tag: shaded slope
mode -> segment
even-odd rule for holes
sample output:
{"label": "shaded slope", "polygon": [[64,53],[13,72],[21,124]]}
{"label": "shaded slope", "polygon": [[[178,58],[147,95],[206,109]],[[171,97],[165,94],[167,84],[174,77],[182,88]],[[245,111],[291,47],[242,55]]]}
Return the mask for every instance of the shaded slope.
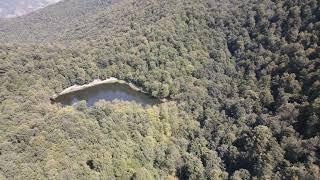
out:
{"label": "shaded slope", "polygon": [[31,12],[47,6],[51,4],[59,2],[61,0],[3,0],[1,1],[0,2],[0,18],[10,18],[20,16],[27,14]]}
{"label": "shaded slope", "polygon": [[68,34],[68,30],[76,30],[84,26],[90,27],[94,27],[95,16],[100,9],[104,9],[108,7],[112,2],[108,0],[94,0],[90,1],[80,0],[67,0],[24,16],[12,19],[0,19],[0,33],[2,42],[37,42],[54,41],[68,36],[63,35]]}

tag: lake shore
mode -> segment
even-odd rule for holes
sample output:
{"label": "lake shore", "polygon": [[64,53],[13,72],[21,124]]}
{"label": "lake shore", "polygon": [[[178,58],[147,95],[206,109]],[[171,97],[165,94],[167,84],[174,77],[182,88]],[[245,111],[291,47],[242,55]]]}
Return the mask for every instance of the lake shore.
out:
{"label": "lake shore", "polygon": [[[63,95],[74,92],[86,89],[87,88],[93,87],[98,85],[105,84],[117,83],[124,84],[128,85],[131,89],[147,94],[148,93],[144,91],[140,88],[131,83],[129,83],[123,80],[120,80],[114,77],[111,77],[104,80],[96,79],[90,83],[89,84],[79,85],[74,85],[65,89],[61,92],[52,96],[50,99],[51,101],[55,101],[56,98],[62,95]],[[160,99],[161,102],[166,102],[166,99]]]}

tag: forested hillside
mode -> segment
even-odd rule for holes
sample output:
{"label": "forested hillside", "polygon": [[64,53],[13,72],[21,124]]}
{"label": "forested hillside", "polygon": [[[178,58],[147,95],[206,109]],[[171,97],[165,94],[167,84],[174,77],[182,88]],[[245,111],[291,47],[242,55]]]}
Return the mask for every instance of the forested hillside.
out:
{"label": "forested hillside", "polygon": [[97,30],[96,23],[96,19],[102,11],[104,13],[111,3],[116,2],[121,0],[66,0],[62,2],[34,12],[25,16],[9,19],[0,19],[0,41],[5,42],[49,42],[60,39],[71,39],[73,40],[82,39],[84,33],[95,33]]}
{"label": "forested hillside", "polygon": [[[83,1],[69,0],[22,17],[0,22],[0,179],[174,179],[304,179],[317,180],[320,175],[320,2],[316,0],[148,0]],[[155,107],[144,107],[134,103],[113,103],[102,101],[90,108],[83,101],[69,108],[50,103],[49,97],[74,84],[84,84],[98,78],[102,79],[114,77],[132,82],[154,97],[171,99]]]}
{"label": "forested hillside", "polygon": [[0,18],[10,18],[24,15],[36,10],[42,8],[51,4],[59,2],[61,0],[1,0],[0,3]]}

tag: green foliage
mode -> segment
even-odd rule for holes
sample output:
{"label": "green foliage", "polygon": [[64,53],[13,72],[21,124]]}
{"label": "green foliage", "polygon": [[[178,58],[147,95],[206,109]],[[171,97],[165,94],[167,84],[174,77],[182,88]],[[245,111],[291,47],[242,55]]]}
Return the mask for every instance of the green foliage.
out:
{"label": "green foliage", "polygon": [[[145,0],[94,1],[70,0],[21,18],[0,22],[0,112],[0,178],[19,179],[189,179],[315,179],[319,178],[320,120],[319,21],[319,2],[315,0],[253,1],[228,0],[223,2],[216,0],[179,0],[175,1]],[[142,107],[134,103],[111,103],[102,101],[89,108],[82,102],[69,108],[50,103],[49,98],[55,93],[75,84],[84,84],[98,78],[103,79],[111,76],[126,80],[135,84],[151,95],[160,98],[166,97],[172,101],[153,107]]]}

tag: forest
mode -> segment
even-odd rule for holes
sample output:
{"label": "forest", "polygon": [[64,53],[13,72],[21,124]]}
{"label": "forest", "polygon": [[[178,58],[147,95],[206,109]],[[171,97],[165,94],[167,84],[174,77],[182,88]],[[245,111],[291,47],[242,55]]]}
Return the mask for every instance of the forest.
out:
{"label": "forest", "polygon": [[[0,179],[160,179],[173,180],[178,179],[205,180],[228,179],[235,180],[276,179],[294,179],[318,180],[320,175],[320,0],[115,0],[67,0],[21,17],[10,19],[0,19]],[[51,96],[74,84],[82,85],[97,79],[104,79],[114,77],[133,83],[154,97],[171,99],[158,105],[144,107],[133,102],[116,102],[101,101],[88,108],[85,101],[66,107],[49,102]]]}

